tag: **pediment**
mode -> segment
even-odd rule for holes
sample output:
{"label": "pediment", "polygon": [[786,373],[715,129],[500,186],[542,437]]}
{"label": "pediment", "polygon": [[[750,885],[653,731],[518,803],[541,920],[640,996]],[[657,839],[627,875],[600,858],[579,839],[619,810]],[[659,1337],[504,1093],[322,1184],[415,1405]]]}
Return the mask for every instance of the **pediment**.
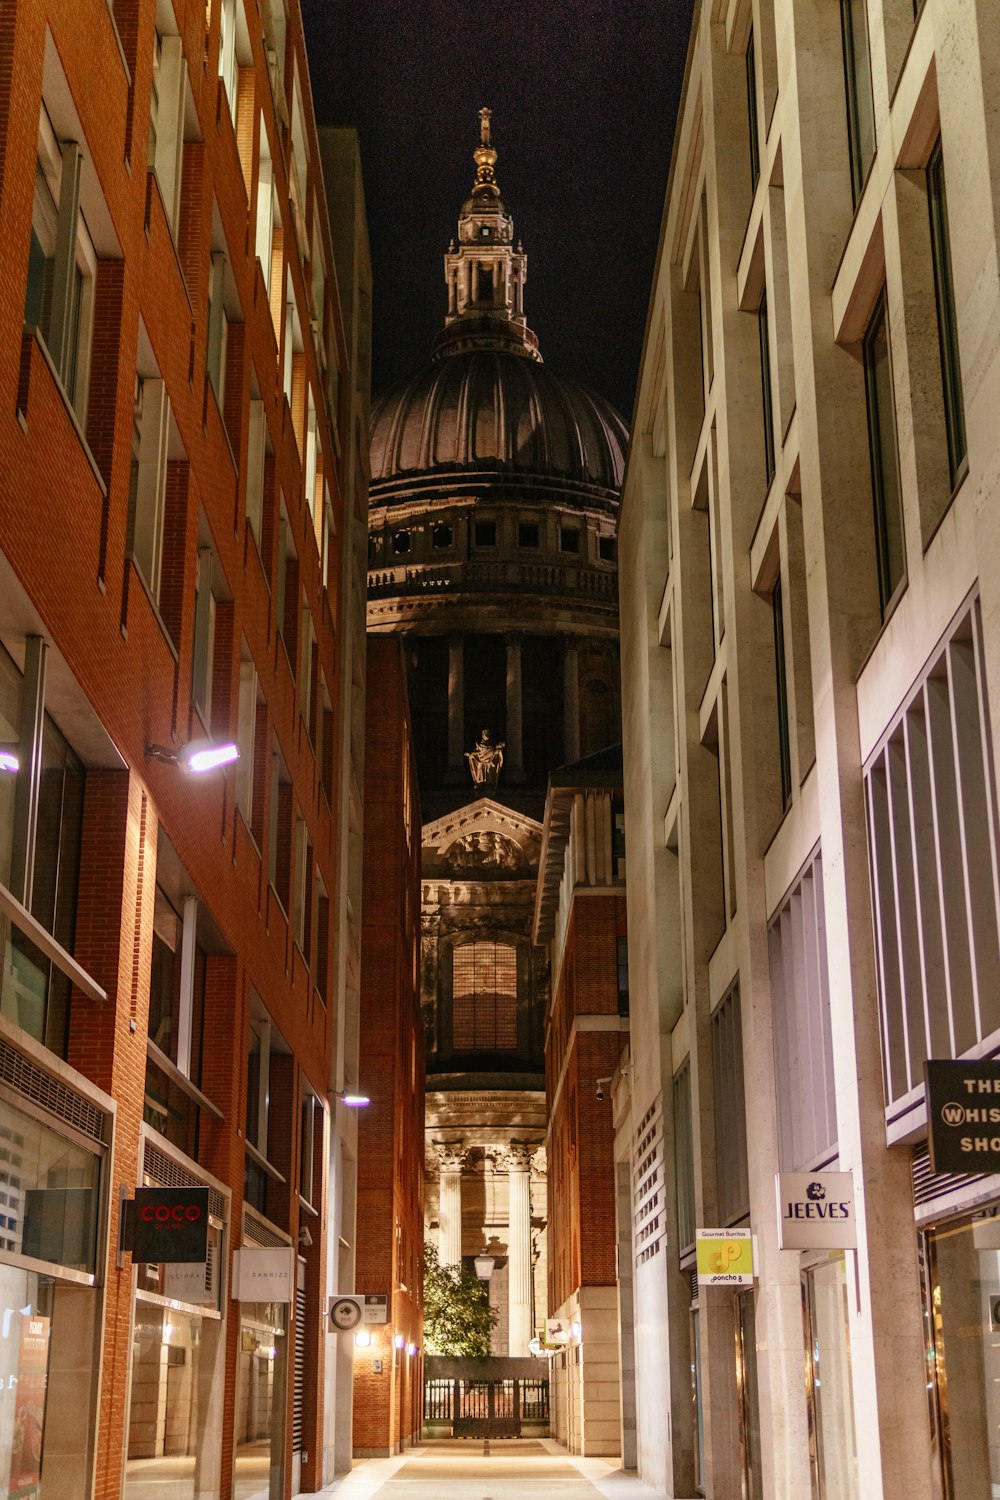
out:
{"label": "pediment", "polygon": [[483,797],[425,825],[422,831],[422,865],[424,874],[459,880],[508,879],[531,879],[537,871],[543,830],[540,823],[487,797]]}

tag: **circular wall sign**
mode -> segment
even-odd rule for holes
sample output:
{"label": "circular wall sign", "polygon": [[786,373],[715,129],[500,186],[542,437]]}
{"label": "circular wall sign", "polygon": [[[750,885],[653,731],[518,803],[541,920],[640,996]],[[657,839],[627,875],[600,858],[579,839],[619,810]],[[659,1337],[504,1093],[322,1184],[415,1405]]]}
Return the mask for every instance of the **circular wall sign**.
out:
{"label": "circular wall sign", "polygon": [[333,1326],[340,1331],[346,1331],[352,1329],[361,1321],[362,1313],[361,1308],[353,1298],[343,1297],[334,1300],[331,1304],[330,1313],[330,1319]]}

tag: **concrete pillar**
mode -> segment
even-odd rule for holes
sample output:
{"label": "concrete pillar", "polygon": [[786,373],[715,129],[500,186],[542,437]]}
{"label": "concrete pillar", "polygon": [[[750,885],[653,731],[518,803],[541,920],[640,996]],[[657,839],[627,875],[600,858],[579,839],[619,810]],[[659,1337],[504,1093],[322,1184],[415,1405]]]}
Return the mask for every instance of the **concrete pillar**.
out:
{"label": "concrete pillar", "polygon": [[526,1143],[512,1142],[503,1157],[508,1172],[509,1216],[508,1251],[508,1354],[517,1357],[528,1356],[528,1342],[532,1336],[532,1295],[530,1165],[533,1147]]}
{"label": "concrete pillar", "polygon": [[461,781],[465,773],[463,761],[464,713],[464,637],[458,633],[451,633],[448,638],[449,654],[448,677],[448,756],[447,779],[452,782]]}
{"label": "concrete pillar", "polygon": [[460,1265],[462,1257],[462,1217],[461,1182],[465,1156],[464,1147],[459,1143],[434,1143],[440,1165],[439,1221],[439,1261],[442,1266]]}
{"label": "concrete pillar", "polygon": [[506,646],[506,768],[510,782],[524,781],[523,753],[521,645],[521,637],[519,633],[508,633],[505,638]]}
{"label": "concrete pillar", "polygon": [[564,725],[564,761],[570,763],[580,758],[579,669],[577,643],[568,637],[564,642],[564,676],[563,699]]}

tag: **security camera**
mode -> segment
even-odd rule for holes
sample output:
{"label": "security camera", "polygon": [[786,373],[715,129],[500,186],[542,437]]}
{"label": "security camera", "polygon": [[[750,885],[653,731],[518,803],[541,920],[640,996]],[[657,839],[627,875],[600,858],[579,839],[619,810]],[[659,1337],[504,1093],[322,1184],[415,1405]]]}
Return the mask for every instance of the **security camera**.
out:
{"label": "security camera", "polygon": [[596,1088],[596,1097],[598,1101],[603,1101],[604,1097],[604,1089],[599,1083]]}
{"label": "security camera", "polygon": [[606,1077],[601,1078],[596,1081],[596,1097],[599,1102],[605,1098],[604,1085],[611,1083],[611,1074]]}

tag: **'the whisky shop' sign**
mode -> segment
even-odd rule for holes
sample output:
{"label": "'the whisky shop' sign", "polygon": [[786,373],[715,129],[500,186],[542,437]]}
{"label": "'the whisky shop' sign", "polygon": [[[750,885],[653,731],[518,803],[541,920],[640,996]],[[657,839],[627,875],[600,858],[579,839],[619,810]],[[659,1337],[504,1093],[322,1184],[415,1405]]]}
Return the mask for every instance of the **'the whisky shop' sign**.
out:
{"label": "'the whisky shop' sign", "polygon": [[925,1066],[930,1157],[932,1172],[967,1174],[1000,1172],[1000,1061],[927,1060]]}

